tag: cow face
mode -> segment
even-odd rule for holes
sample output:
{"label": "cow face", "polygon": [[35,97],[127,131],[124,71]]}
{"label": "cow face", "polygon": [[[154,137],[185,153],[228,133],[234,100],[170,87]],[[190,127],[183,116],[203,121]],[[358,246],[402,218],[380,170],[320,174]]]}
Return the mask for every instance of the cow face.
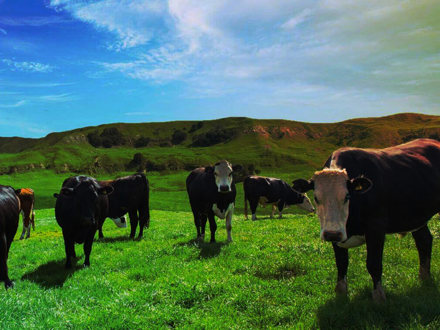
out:
{"label": "cow face", "polygon": [[366,192],[371,188],[372,183],[369,179],[362,177],[354,179],[349,179],[345,169],[325,169],[315,173],[312,180],[308,181],[301,179],[295,181],[294,186],[296,189],[303,192],[314,188],[316,211],[320,221],[321,227],[321,239],[327,241],[342,242],[347,239],[346,225],[349,213],[349,208],[350,196],[354,194],[361,194]]}
{"label": "cow face", "polygon": [[296,205],[302,209],[306,210],[308,212],[315,212],[315,209],[312,203],[309,198],[306,194],[304,194],[302,195],[303,201],[300,203]]}
{"label": "cow face", "polygon": [[233,179],[232,175],[234,170],[238,170],[242,167],[238,165],[233,167],[228,161],[224,160],[219,162],[214,166],[213,171],[215,179],[215,182],[218,188],[218,192],[227,193],[231,191],[231,187]]}
{"label": "cow face", "polygon": [[97,198],[101,195],[107,195],[114,191],[112,186],[105,186],[101,187],[92,181],[86,180],[81,182],[75,187],[63,187],[60,192],[60,194],[54,194],[54,197],[63,199],[64,205],[68,205],[67,209],[74,210],[75,214],[74,216],[78,219],[80,225],[86,226],[91,225],[95,225],[96,223],[95,215],[98,208],[99,199]]}

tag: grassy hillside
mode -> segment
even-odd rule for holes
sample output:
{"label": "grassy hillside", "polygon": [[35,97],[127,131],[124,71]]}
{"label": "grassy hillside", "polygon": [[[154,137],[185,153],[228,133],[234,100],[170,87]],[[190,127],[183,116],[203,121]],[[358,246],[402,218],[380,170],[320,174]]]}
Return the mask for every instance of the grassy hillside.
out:
{"label": "grassy hillside", "polygon": [[392,116],[377,118],[361,118],[333,124],[314,124],[283,120],[261,120],[246,118],[228,118],[201,122],[193,121],[129,124],[112,124],[95,127],[87,127],[71,131],[50,134],[42,139],[0,138],[0,183],[20,187],[31,187],[37,192],[37,208],[53,207],[52,193],[58,190],[63,179],[73,174],[87,174],[102,179],[108,179],[145,169],[153,187],[152,208],[160,209],[186,210],[187,203],[178,192],[184,191],[184,181],[188,171],[198,166],[215,163],[218,159],[227,159],[232,162],[242,164],[247,172],[254,172],[279,177],[289,181],[300,176],[308,176],[322,165],[333,150],[346,145],[364,147],[383,147],[400,143],[419,137],[428,137],[440,139],[440,117],[415,114],[400,114]]}
{"label": "grassy hillside", "polygon": [[[410,234],[401,240],[389,235],[385,246],[383,284],[389,299],[382,305],[374,304],[371,299],[371,280],[365,268],[366,246],[350,250],[350,265],[348,273],[349,299],[336,299],[333,291],[336,278],[336,269],[331,245],[322,243],[319,238],[319,220],[314,216],[289,216],[285,219],[245,221],[242,216],[234,217],[232,231],[234,242],[226,245],[225,221],[218,221],[217,244],[194,244],[195,231],[190,212],[153,211],[150,227],[141,241],[128,240],[129,229],[118,229],[108,220],[104,225],[105,239],[94,243],[91,258],[91,268],[82,269],[83,258],[82,246],[76,246],[78,261],[74,271],[64,270],[64,247],[61,232],[53,217],[53,209],[37,211],[37,227],[29,240],[13,241],[9,259],[10,278],[17,284],[14,289],[6,291],[0,287],[0,327],[4,329],[27,328],[121,328],[128,329],[159,328],[224,329],[281,327],[285,328],[360,329],[436,329],[440,327],[440,295],[437,288],[440,275],[439,245],[434,243],[432,265],[433,281],[422,284],[418,279],[418,255]],[[433,234],[438,240],[440,227],[437,217],[430,223]]]}

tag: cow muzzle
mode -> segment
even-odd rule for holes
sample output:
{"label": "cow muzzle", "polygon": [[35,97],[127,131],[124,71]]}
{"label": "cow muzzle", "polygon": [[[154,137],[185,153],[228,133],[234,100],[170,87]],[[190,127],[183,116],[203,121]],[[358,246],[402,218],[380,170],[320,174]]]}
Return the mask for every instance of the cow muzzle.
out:
{"label": "cow muzzle", "polygon": [[340,231],[323,231],[322,236],[323,240],[333,242],[341,242],[343,239],[345,235]]}
{"label": "cow muzzle", "polygon": [[230,191],[230,187],[227,185],[222,185],[219,187],[219,191],[223,193],[226,193]]}

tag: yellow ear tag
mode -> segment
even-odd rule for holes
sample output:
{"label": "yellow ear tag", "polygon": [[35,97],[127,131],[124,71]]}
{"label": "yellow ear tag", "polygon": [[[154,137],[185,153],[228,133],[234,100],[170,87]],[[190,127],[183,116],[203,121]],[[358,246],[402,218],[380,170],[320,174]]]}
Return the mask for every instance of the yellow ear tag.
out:
{"label": "yellow ear tag", "polygon": [[359,191],[363,189],[362,185],[360,184],[358,184],[355,188],[356,191]]}

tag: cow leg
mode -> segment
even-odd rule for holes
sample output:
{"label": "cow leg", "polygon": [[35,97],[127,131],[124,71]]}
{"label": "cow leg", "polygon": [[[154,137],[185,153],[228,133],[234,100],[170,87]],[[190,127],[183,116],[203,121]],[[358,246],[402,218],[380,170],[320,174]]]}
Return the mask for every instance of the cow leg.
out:
{"label": "cow leg", "polygon": [[32,229],[35,230],[35,213],[33,210],[31,213],[31,219]]}
{"label": "cow leg", "polygon": [[146,224],[147,218],[145,210],[141,209],[138,210],[139,216],[139,232],[138,237],[140,240],[143,236],[143,232],[145,226],[146,228]]}
{"label": "cow leg", "polygon": [[63,231],[63,237],[65,246],[66,260],[65,268],[70,268],[72,267],[72,263],[71,258],[76,258],[76,255],[74,245],[74,241],[71,233],[64,230]]}
{"label": "cow leg", "polygon": [[276,207],[276,205],[274,204],[270,205],[272,206],[271,211],[270,219],[271,218],[272,219],[275,213]]}
{"label": "cow leg", "polygon": [[258,199],[250,199],[249,202],[252,215],[252,219],[254,222],[257,218],[256,215],[256,211],[258,204]]}
{"label": "cow leg", "polygon": [[227,213],[226,218],[226,222],[227,238],[228,242],[232,242],[231,229],[232,231],[232,217],[234,212],[234,208],[233,208]]}
{"label": "cow leg", "polygon": [[30,238],[30,233],[31,227],[30,223],[29,223],[26,229],[26,237],[25,237],[26,239]]}
{"label": "cow leg", "polygon": [[7,289],[13,287],[14,284],[12,282],[9,278],[8,275],[7,261],[8,255],[8,246],[7,239],[5,234],[2,234],[0,238],[0,281],[3,281],[5,284],[5,288]]}
{"label": "cow leg", "polygon": [[210,214],[208,216],[210,227],[211,238],[210,242],[212,243],[216,242],[215,238],[215,234],[217,227],[217,226],[213,212],[210,212]]}
{"label": "cow leg", "polygon": [[279,217],[281,220],[282,216],[282,211],[284,207],[284,201],[279,200],[281,201],[278,202],[278,207]]}
{"label": "cow leg", "polygon": [[382,267],[383,251],[385,240],[385,233],[366,233],[365,238],[366,238],[367,254],[367,269],[372,279],[373,283],[373,293],[372,291],[373,300],[377,302],[382,302],[386,300],[386,296],[381,284],[382,271]]}
{"label": "cow leg", "polygon": [[134,239],[136,231],[136,230],[138,223],[138,219],[137,210],[133,210],[135,211],[129,211],[130,222],[131,230],[130,234],[130,238]]}
{"label": "cow leg", "polygon": [[100,239],[104,238],[102,229],[104,221],[106,220],[104,219],[101,221],[99,221],[98,228],[98,235],[99,239]]}
{"label": "cow leg", "polygon": [[192,209],[194,219],[194,223],[196,228],[197,234],[197,240],[200,240],[201,236],[201,223],[200,216],[199,212],[194,209]]}
{"label": "cow leg", "polygon": [[202,215],[201,218],[201,230],[200,241],[203,242],[204,242],[205,236],[205,232],[207,220],[207,216],[206,215]]}
{"label": "cow leg", "polygon": [[334,291],[338,294],[346,295],[348,291],[347,286],[347,280],[346,276],[349,263],[348,249],[343,248],[339,247],[336,243],[332,243],[333,248],[335,256],[336,263],[338,275],[337,276],[337,283]]}
{"label": "cow leg", "polygon": [[419,256],[420,263],[419,274],[420,279],[424,280],[429,279],[430,275],[430,265],[432,248],[432,244],[433,238],[428,227],[429,226],[425,226],[412,233],[413,237],[415,241]]}
{"label": "cow leg", "polygon": [[20,238],[20,240],[24,239],[26,231],[26,227],[23,222],[23,228]]}
{"label": "cow leg", "polygon": [[91,230],[87,235],[84,242],[84,248],[83,246],[85,256],[84,265],[84,267],[89,267],[90,265],[90,256],[92,248],[93,240],[96,230]]}

